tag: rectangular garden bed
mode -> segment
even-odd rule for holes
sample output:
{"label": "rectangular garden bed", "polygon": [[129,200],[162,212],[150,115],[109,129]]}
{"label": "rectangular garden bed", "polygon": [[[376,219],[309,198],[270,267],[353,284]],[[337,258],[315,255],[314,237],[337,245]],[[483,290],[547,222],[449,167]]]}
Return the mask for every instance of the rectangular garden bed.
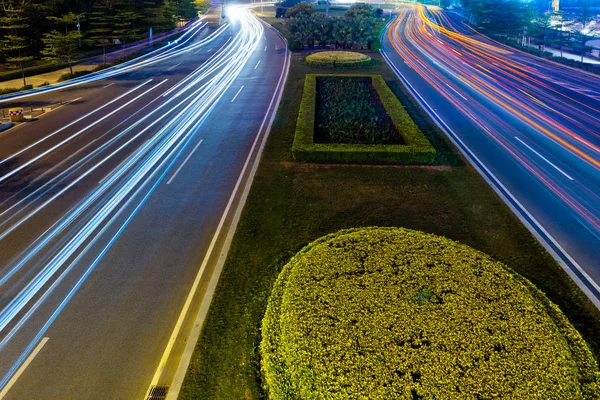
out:
{"label": "rectangular garden bed", "polygon": [[432,164],[435,160],[435,150],[415,124],[380,75],[344,75],[308,74],[305,81],[303,95],[296,127],[295,137],[292,151],[296,161],[334,163],[392,164]]}

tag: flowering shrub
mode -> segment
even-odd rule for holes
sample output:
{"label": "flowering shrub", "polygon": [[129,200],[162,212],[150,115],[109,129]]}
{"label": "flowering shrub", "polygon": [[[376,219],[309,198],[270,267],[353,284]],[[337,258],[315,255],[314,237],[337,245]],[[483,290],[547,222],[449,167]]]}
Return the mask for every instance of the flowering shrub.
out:
{"label": "flowering shrub", "polygon": [[400,228],[368,228],[342,231],[313,242],[296,255],[283,269],[274,287],[263,322],[261,349],[264,383],[270,399],[463,399],[599,399],[600,395],[598,366],[585,342],[556,306],[528,281],[486,255],[466,246],[444,238]]}

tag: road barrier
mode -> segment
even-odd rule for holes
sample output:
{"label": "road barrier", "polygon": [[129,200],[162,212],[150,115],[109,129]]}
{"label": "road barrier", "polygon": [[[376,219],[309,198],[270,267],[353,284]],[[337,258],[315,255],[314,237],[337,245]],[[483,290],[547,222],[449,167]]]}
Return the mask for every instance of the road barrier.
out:
{"label": "road barrier", "polygon": [[13,122],[24,122],[24,117],[23,110],[22,106],[17,108],[13,108],[9,109],[9,113],[10,121]]}

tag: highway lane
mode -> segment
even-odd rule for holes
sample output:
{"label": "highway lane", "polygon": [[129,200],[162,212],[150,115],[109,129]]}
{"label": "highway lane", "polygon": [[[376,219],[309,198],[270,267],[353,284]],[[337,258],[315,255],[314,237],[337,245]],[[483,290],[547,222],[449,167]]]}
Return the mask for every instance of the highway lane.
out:
{"label": "highway lane", "polygon": [[521,53],[479,35],[435,7],[410,6],[401,8],[398,18],[390,24],[383,38],[383,55],[435,120],[441,126],[542,242],[596,304],[600,306],[600,128],[600,78],[583,73]]}
{"label": "highway lane", "polygon": [[[2,191],[0,225],[2,265],[0,272],[0,371],[4,390],[17,375],[5,398],[92,398],[104,397],[129,399],[144,397],[151,382],[170,385],[200,302],[194,301],[177,333],[173,329],[208,250],[215,240],[217,255],[249,171],[248,164],[256,159],[259,140],[267,133],[265,121],[275,113],[274,99],[282,87],[281,77],[288,62],[284,44],[278,35],[240,9],[230,18],[231,24],[211,45],[115,77],[66,90],[86,93],[85,102],[65,106],[0,138],[10,144],[1,155],[2,161],[60,128],[60,120],[72,122],[112,100],[110,105],[27,150],[2,170]],[[215,264],[211,261],[206,267],[194,300],[201,299]],[[62,92],[55,92],[40,100],[36,97],[11,101],[52,101]],[[200,31],[191,46],[215,31]],[[42,130],[33,133],[29,127],[47,121]],[[171,338],[174,344],[169,354],[163,354]],[[217,240],[212,235],[224,225]]]}

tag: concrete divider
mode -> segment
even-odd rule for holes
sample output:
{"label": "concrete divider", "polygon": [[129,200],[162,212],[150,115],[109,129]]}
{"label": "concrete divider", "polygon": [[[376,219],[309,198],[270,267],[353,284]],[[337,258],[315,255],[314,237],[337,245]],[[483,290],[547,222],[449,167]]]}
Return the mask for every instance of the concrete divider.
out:
{"label": "concrete divider", "polygon": [[0,132],[2,132],[14,126],[14,123],[10,122],[5,122],[7,123],[0,123]]}

